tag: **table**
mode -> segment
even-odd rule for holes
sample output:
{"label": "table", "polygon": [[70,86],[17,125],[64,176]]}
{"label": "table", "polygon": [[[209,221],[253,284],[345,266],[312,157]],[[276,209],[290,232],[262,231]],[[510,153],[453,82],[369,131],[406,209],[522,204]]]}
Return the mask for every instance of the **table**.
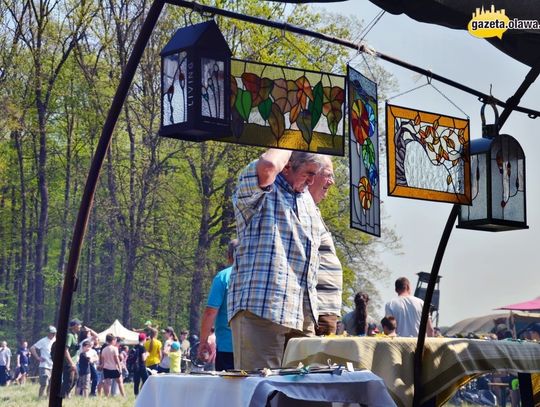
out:
{"label": "table", "polygon": [[[315,373],[304,375],[234,378],[225,378],[216,376],[173,374],[162,374],[149,376],[136,400],[136,407],[169,406],[203,407],[208,406],[265,407],[269,399],[274,397],[270,406],[293,407],[302,405],[331,406],[331,401],[361,403],[375,407],[386,407],[395,406],[381,378],[368,371],[345,372],[340,375],[325,373]],[[320,401],[325,403],[314,403],[304,404],[298,400]]]}
{"label": "table", "polygon": [[[500,370],[525,373],[540,373],[540,344],[528,342],[502,341],[492,341],[452,338],[426,338],[423,362],[422,381],[422,398],[420,402],[425,403],[435,398],[438,406],[444,404],[457,389],[481,373]],[[414,354],[416,347],[417,338],[359,337],[350,337],[333,336],[329,337],[297,338],[289,340],[284,357],[284,366],[296,366],[300,361],[306,365],[313,363],[327,363],[328,359],[335,363],[352,362],[356,368],[368,369],[383,379],[390,394],[399,407],[408,407],[412,405],[414,386],[413,374],[414,370]]]}

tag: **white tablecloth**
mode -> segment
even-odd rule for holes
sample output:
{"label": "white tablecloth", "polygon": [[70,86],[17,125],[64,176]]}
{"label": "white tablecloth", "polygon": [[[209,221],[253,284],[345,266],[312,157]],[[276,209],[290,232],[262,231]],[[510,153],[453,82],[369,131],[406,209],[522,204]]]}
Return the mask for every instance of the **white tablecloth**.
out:
{"label": "white tablecloth", "polygon": [[316,373],[305,375],[295,375],[262,377],[228,378],[212,376],[182,375],[169,374],[149,376],[136,400],[136,407],[164,406],[169,407],[204,407],[208,406],[255,407],[263,407],[267,405],[267,401],[277,394],[273,399],[271,406],[300,406],[299,400],[326,403],[303,404],[322,406],[331,405],[331,402],[353,402],[375,407],[390,407],[395,405],[381,378],[369,371],[359,371],[355,372],[344,372],[340,375],[324,373]]}

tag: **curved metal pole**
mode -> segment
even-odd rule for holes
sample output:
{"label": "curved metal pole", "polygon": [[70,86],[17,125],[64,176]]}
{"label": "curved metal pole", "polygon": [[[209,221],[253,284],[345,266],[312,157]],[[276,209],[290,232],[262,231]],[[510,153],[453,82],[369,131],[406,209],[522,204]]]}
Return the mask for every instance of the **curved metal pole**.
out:
{"label": "curved metal pole", "polygon": [[414,388],[413,407],[419,407],[422,394],[422,386],[421,382],[422,372],[422,362],[428,318],[433,294],[440,268],[447,244],[460,209],[460,204],[454,204],[447,221],[440,241],[431,271],[423,306],[419,332],[418,336],[417,345],[414,356]]}
{"label": "curved metal pole", "polygon": [[121,78],[105,122],[101,134],[88,175],[79,210],[73,234],[69,257],[65,275],[60,304],[57,326],[56,351],[54,355],[50,387],[49,407],[62,407],[61,387],[63,364],[69,318],[73,293],[77,286],[77,278],[76,274],[80,254],[89,216],[93,203],[96,186],[104,160],[110,144],[114,128],[124,103],[135,73],[145,48],[165,3],[161,0],[155,0],[151,6],[147,15]]}

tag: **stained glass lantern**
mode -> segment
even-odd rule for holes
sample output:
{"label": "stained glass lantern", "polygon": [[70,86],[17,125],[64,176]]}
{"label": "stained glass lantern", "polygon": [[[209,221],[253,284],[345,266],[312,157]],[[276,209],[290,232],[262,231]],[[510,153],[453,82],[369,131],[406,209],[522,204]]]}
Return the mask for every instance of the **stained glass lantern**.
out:
{"label": "stained glass lantern", "polygon": [[504,231],[522,229],[527,229],[526,208],[525,157],[523,150],[517,140],[510,135],[498,134],[498,114],[496,108],[492,106],[495,112],[495,125],[486,125],[484,118],[485,104],[482,108],[483,133],[481,139],[473,140],[470,147],[471,165],[472,206],[461,205],[457,228],[487,231]]}
{"label": "stained glass lantern", "polygon": [[230,134],[230,62],[231,52],[222,34],[214,21],[212,20],[179,29],[161,52],[162,63],[161,124],[159,135],[190,141],[202,141],[221,137]]}

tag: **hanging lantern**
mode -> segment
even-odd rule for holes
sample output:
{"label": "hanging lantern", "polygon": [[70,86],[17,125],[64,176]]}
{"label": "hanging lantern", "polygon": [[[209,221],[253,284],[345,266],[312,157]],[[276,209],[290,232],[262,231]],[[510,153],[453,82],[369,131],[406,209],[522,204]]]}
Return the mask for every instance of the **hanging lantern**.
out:
{"label": "hanging lantern", "polygon": [[518,141],[510,135],[498,134],[498,113],[495,105],[491,105],[495,113],[495,123],[491,125],[485,125],[484,109],[486,105],[484,104],[481,110],[482,126],[482,138],[471,141],[470,153],[471,157],[471,176],[472,206],[461,205],[457,228],[488,231],[503,231],[521,229],[527,229],[526,208],[525,155]]}
{"label": "hanging lantern", "polygon": [[179,29],[161,52],[162,64],[161,79],[162,83],[161,104],[161,127],[158,135],[191,141],[201,141],[222,137],[230,134],[230,62],[231,52],[215,21],[211,20]]}

